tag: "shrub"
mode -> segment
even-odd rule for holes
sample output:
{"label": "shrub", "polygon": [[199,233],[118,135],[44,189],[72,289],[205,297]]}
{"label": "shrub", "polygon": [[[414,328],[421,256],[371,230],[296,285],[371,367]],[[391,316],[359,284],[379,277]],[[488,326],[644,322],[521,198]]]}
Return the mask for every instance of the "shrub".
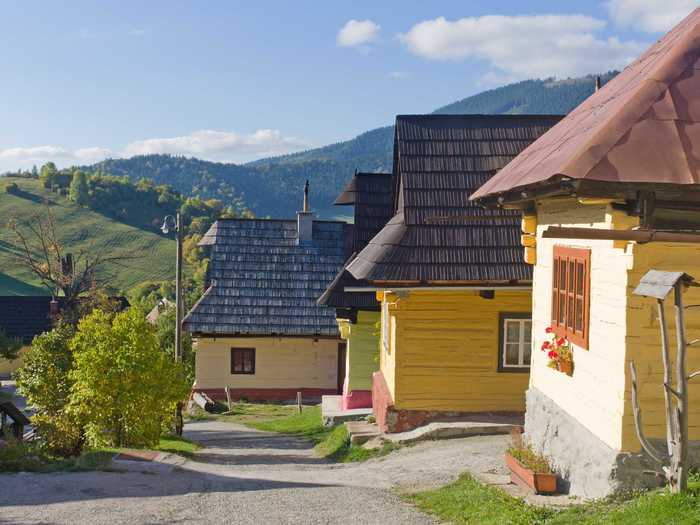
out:
{"label": "shrub", "polygon": [[6,193],[11,194],[17,194],[19,191],[19,187],[15,182],[11,182],[5,186],[5,189]]}
{"label": "shrub", "polygon": [[97,309],[79,322],[77,332],[70,345],[74,353],[75,366],[70,376],[74,382],[71,391],[70,412],[76,415],[85,426],[87,442],[93,446],[156,446],[162,432],[172,421],[176,403],[184,399],[188,391],[181,366],[174,363],[160,348],[153,328],[146,320],[143,312],[137,308],[132,308],[113,317]]}
{"label": "shrub", "polygon": [[55,329],[34,338],[31,351],[27,353],[23,363],[16,375],[18,390],[36,410],[32,422],[41,438],[45,448],[48,452],[66,456],[78,455],[82,447],[82,427],[75,416],[66,411],[73,382],[69,375],[73,365],[73,356],[69,344],[73,331],[69,324],[61,324]]}

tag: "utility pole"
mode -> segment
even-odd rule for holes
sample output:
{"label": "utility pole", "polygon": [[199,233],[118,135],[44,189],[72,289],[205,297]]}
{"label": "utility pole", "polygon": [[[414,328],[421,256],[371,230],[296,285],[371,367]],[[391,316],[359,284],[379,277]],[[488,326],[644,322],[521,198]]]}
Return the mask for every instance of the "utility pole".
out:
{"label": "utility pole", "polygon": [[[166,236],[174,226],[176,234],[176,271],[175,300],[176,317],[175,324],[175,338],[174,359],[176,363],[181,363],[183,358],[182,349],[182,325],[183,309],[182,286],[182,258],[183,230],[181,222],[181,214],[178,212],[175,217],[169,215],[165,217],[161,230]],[[183,404],[180,400],[176,405],[175,424],[175,434],[181,437],[183,429]]]}

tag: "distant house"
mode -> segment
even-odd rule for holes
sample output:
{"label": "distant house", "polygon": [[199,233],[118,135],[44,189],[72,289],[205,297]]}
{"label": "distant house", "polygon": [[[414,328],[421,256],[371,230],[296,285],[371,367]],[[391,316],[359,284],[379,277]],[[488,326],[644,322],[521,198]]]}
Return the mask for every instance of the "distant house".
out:
{"label": "distant house", "polygon": [[174,306],[173,302],[166,298],[161,298],[153,308],[149,312],[146,316],[147,321],[152,325],[156,325],[160,316],[164,314],[169,308]]}
{"label": "distant house", "polygon": [[[373,291],[355,293],[345,290],[364,286],[368,283],[354,279],[344,266],[317,303],[335,308],[341,336],[346,342],[346,374],[343,382],[342,399],[343,410],[372,407],[372,374],[378,370],[379,342],[378,332],[379,314],[379,304]],[[352,239],[352,250],[353,254],[347,264],[354,258],[354,254],[363,249],[374,235],[379,232],[393,214],[392,195],[392,174],[376,173],[356,173],[347,186],[335,201],[335,205],[354,206],[354,225]]]}
{"label": "distant house", "polygon": [[317,305],[316,301],[341,268],[347,256],[345,245],[347,224],[336,221],[315,220],[309,211],[298,212],[297,220],[247,219],[219,219],[205,235],[199,245],[211,248],[208,289],[184,319],[184,326],[193,336],[196,349],[195,391],[202,391],[216,398],[224,398],[226,386],[234,397],[255,400],[293,400],[299,390],[305,398],[319,398],[324,394],[334,394],[340,391],[344,374],[344,344],[340,338],[333,309]]}
{"label": "distant house", "polygon": [[522,414],[528,377],[530,348],[531,270],[521,259],[519,214],[513,212],[484,210],[470,203],[468,195],[558,121],[559,117],[523,116],[426,115],[397,117],[395,126],[392,219],[347,266],[347,273],[376,292],[381,306],[381,336],[380,369],[373,377],[373,410],[381,430],[393,432],[406,430],[430,421],[453,417],[510,417]]}
{"label": "distant house", "polygon": [[[654,476],[644,472],[659,468],[641,453],[632,412],[629,363],[634,360],[638,370],[645,435],[664,441],[666,436],[659,323],[654,302],[631,293],[648,269],[686,272],[700,277],[700,69],[700,9],[696,11],[478,190],[473,199],[496,208],[520,209],[523,213],[524,243],[534,266],[533,315],[533,355],[525,424],[526,436],[536,449],[548,456],[573,493],[594,498],[620,489],[657,483]],[[547,354],[538,350],[548,338],[547,327],[573,344],[573,373],[571,377],[547,367]],[[692,462],[700,464],[700,385],[691,381],[689,418]],[[691,339],[700,331],[700,315],[696,309],[687,310],[686,321]],[[700,369],[700,354],[690,349],[688,356],[689,370]],[[686,304],[700,304],[697,287],[685,292]]]}
{"label": "distant house", "polygon": [[[31,343],[34,337],[52,329],[51,304],[52,298],[48,296],[0,296],[0,327],[9,338],[21,342],[22,346],[19,358],[11,361],[0,358],[0,377],[8,377],[22,365],[22,358],[30,348]],[[54,308],[58,306],[56,302]]]}
{"label": "distant house", "polygon": [[[52,329],[54,316],[58,315],[64,306],[64,297],[53,299],[49,296],[0,296],[0,327],[9,338],[22,343],[19,358],[14,360],[0,359],[0,377],[7,377],[14,373],[22,364],[23,358],[30,349],[33,338]],[[125,297],[116,297],[118,308],[122,309],[128,307],[129,303]]]}

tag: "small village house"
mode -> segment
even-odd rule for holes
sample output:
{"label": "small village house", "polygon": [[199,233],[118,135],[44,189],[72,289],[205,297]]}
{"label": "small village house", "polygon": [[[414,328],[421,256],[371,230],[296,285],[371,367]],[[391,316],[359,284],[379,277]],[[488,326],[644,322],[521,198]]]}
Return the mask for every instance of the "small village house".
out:
{"label": "small village house", "polygon": [[[318,301],[321,304],[335,308],[337,320],[341,336],[346,342],[346,361],[341,403],[342,410],[372,407],[372,376],[379,366],[379,339],[378,335],[379,307],[375,293],[371,291],[355,293],[344,290],[365,286],[367,283],[356,280],[344,267]],[[343,191],[336,200],[335,205],[354,206],[354,224],[352,236],[352,250],[353,254],[348,262],[380,231],[393,214],[392,199],[391,174],[379,173],[356,173]]]}
{"label": "small village house", "polygon": [[528,380],[530,345],[531,268],[523,262],[519,242],[519,217],[515,212],[482,210],[469,202],[470,194],[555,123],[560,117],[534,116],[492,116],[432,115],[397,117],[395,126],[392,219],[346,267],[351,277],[367,284],[365,291],[374,290],[381,305],[381,337],[380,370],[373,375],[373,411],[381,431],[400,432],[428,422],[454,416],[512,420],[524,412],[524,394]]}
{"label": "small village house", "polygon": [[[665,441],[666,433],[659,326],[655,302],[631,293],[649,269],[684,272],[700,277],[700,68],[700,9],[696,10],[672,31],[508,165],[473,196],[478,202],[499,209],[522,210],[526,257],[534,266],[533,309],[533,353],[525,423],[526,436],[535,449],[548,457],[573,494],[596,497],[621,489],[658,483],[651,472],[659,467],[641,452],[633,418],[629,362],[635,361],[638,373],[645,436]],[[547,328],[573,345],[573,374],[569,376],[549,367],[546,353],[539,350],[548,337]],[[700,457],[700,385],[690,383],[690,416],[691,460],[696,466]],[[691,340],[700,335],[700,315],[695,308],[686,312],[687,331]],[[689,349],[688,370],[700,369],[700,354]],[[685,295],[686,304],[700,304],[698,288],[690,288]]]}
{"label": "small village house", "polygon": [[[22,364],[23,358],[30,349],[34,337],[52,329],[51,308],[52,298],[48,296],[0,296],[0,327],[7,337],[22,344],[18,359],[12,360],[0,359],[0,378],[9,378]],[[55,302],[53,308],[57,311],[59,302]]]}
{"label": "small village house", "polygon": [[305,399],[318,399],[325,394],[334,394],[340,391],[344,374],[344,342],[340,339],[333,309],[317,305],[316,301],[341,268],[348,255],[345,244],[347,226],[344,222],[316,220],[308,210],[306,197],[303,211],[298,213],[297,220],[251,219],[219,219],[205,235],[199,245],[211,248],[207,290],[184,319],[184,327],[193,335],[196,359],[194,390],[222,399],[228,386],[233,397],[254,400],[292,400],[300,390]]}

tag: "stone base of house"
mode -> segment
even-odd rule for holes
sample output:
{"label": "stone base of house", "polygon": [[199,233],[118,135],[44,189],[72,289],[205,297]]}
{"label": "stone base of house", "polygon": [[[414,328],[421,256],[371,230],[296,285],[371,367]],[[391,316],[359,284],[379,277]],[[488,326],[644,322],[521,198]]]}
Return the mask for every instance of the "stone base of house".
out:
{"label": "stone base of house", "polygon": [[[304,403],[320,403],[323,395],[332,395],[338,392],[334,389],[302,388],[250,388],[238,389],[232,388],[228,390],[232,399],[237,401],[243,399],[250,401],[268,401],[287,402],[296,401],[297,392],[301,391]],[[201,392],[216,400],[225,401],[227,400],[226,392],[224,388],[201,388],[195,387],[192,392]]]}
{"label": "stone base of house", "polygon": [[[526,393],[525,438],[535,450],[548,458],[554,471],[560,476],[559,485],[560,492],[591,498],[603,497],[613,493],[642,488],[651,488],[659,485],[659,481],[652,472],[659,471],[659,466],[645,453],[632,453],[615,450],[601,440],[565,411],[550,398],[531,386]],[[700,442],[690,442],[689,457],[692,466],[700,466]],[[663,451],[665,443],[656,442]]]}
{"label": "stone base of house", "polygon": [[372,408],[372,392],[368,390],[354,390],[349,393],[344,392],[342,399],[342,410],[348,410],[364,408]]}
{"label": "stone base of house", "polygon": [[386,433],[397,433],[409,431],[433,422],[447,422],[451,421],[514,424],[522,425],[522,412],[475,412],[423,410],[400,409],[395,407],[391,394],[383,375],[380,371],[373,374],[372,404],[374,418],[381,432]]}

